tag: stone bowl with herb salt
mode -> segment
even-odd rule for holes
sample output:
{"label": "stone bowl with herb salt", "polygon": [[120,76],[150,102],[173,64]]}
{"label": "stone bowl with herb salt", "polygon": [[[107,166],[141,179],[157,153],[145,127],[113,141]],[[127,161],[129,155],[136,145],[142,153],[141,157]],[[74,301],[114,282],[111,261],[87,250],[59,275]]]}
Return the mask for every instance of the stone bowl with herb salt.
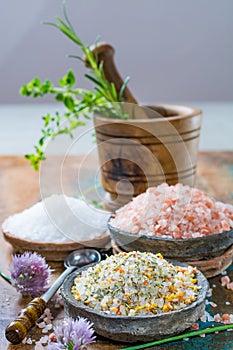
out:
{"label": "stone bowl with herb salt", "polygon": [[88,247],[99,248],[103,248],[109,243],[109,234],[107,230],[107,221],[109,217],[109,213],[105,211],[97,209],[89,205],[82,200],[77,198],[61,195],[53,195],[38,202],[29,208],[21,212],[8,217],[2,224],[2,230],[5,238],[13,247],[15,252],[34,251],[38,252],[48,260],[53,261],[63,261],[69,252],[74,250]]}
{"label": "stone bowl with herb salt", "polygon": [[176,262],[171,263],[164,259],[161,254],[135,252],[124,252],[110,257],[96,264],[82,268],[69,276],[62,285],[61,292],[65,306],[65,313],[74,318],[80,316],[88,318],[94,325],[95,331],[102,336],[115,340],[127,342],[148,341],[161,338],[179,333],[190,327],[204,313],[206,295],[208,288],[208,282],[202,273],[192,266]]}

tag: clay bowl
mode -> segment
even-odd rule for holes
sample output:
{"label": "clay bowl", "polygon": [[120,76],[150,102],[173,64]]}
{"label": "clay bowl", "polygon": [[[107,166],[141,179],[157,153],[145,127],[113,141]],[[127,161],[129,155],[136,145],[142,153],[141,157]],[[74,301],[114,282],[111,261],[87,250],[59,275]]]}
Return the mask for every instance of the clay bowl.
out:
{"label": "clay bowl", "polygon": [[[203,274],[198,269],[196,274],[197,282],[200,287],[199,293],[195,302],[182,309],[156,315],[148,316],[123,316],[109,315],[95,311],[76,300],[74,298],[71,292],[71,288],[77,275],[89,267],[84,267],[68,276],[61,287],[61,294],[64,300],[65,313],[75,319],[80,316],[88,319],[94,324],[94,328],[97,334],[116,341],[127,342],[150,341],[177,334],[190,327],[203,313],[205,309],[205,300],[209,285]],[[187,264],[179,263],[175,262],[176,265],[187,266]],[[88,266],[94,266],[94,264]]]}
{"label": "clay bowl", "polygon": [[126,232],[111,225],[109,219],[108,223],[108,227],[112,238],[118,246],[123,248],[126,251],[131,251],[135,250],[156,253],[160,252],[165,258],[168,258],[181,261],[191,261],[214,258],[224,254],[227,249],[233,244],[233,229],[227,232],[196,238],[180,239],[176,239],[168,237],[154,237],[134,235],[128,232]]}
{"label": "clay bowl", "polygon": [[49,261],[64,261],[65,257],[71,252],[78,249],[82,249],[86,247],[91,248],[103,248],[108,244],[109,240],[109,234],[106,230],[106,233],[91,240],[83,242],[67,241],[68,242],[53,243],[42,241],[37,241],[19,238],[20,237],[15,236],[8,232],[3,232],[4,237],[6,241],[7,241],[12,245],[14,252],[22,253],[26,251],[34,251],[40,254],[44,257]]}

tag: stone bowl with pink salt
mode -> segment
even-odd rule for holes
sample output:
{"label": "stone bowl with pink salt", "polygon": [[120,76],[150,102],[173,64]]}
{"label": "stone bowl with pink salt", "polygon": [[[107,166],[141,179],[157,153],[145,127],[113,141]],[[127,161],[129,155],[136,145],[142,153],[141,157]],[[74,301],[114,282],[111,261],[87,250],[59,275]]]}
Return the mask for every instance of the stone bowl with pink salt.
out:
{"label": "stone bowl with pink salt", "polygon": [[127,251],[137,250],[156,253],[160,252],[167,258],[185,261],[207,260],[223,255],[233,244],[233,206],[217,201],[198,189],[178,184],[174,186],[170,186],[164,183],[156,187],[151,187],[144,193],[136,197],[130,202],[116,212],[109,220],[108,225],[112,238],[116,243],[120,247]]}

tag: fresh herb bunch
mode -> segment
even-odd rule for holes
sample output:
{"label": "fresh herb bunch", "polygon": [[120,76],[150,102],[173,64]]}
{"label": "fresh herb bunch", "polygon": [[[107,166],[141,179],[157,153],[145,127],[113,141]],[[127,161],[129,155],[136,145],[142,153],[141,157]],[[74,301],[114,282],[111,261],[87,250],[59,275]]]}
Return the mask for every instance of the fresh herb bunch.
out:
{"label": "fresh herb bunch", "polygon": [[[73,138],[73,130],[80,126],[85,125],[85,119],[90,119],[90,113],[98,111],[107,116],[124,119],[128,118],[128,114],[124,112],[121,102],[123,102],[123,95],[126,87],[129,81],[129,77],[126,77],[118,96],[114,83],[107,81],[104,74],[103,66],[103,62],[98,63],[98,58],[92,51],[89,45],[86,46],[77,35],[67,16],[65,4],[64,2],[63,11],[65,20],[63,21],[60,17],[56,17],[57,23],[44,23],[55,27],[59,30],[80,47],[90,66],[89,73],[84,76],[95,84],[93,91],[75,87],[76,80],[73,71],[69,70],[67,74],[59,80],[59,87],[54,86],[51,81],[46,80],[43,84],[39,78],[35,78],[27,84],[21,87],[20,92],[22,96],[42,97],[49,94],[54,95],[56,101],[62,102],[66,109],[64,115],[56,112],[54,116],[47,114],[42,117],[44,124],[42,130],[42,136],[35,148],[35,153],[24,155],[35,169],[38,170],[40,161],[45,160],[45,149],[48,142],[52,139],[61,134],[67,134]],[[83,63],[83,57],[71,55],[70,57],[80,59]],[[98,40],[95,41],[97,46]]]}

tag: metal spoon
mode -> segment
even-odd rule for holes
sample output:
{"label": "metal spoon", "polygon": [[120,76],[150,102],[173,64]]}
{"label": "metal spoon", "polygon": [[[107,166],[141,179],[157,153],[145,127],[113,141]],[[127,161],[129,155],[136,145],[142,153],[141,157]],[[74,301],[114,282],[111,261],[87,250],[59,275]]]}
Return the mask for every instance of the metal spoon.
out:
{"label": "metal spoon", "polygon": [[67,256],[64,262],[66,269],[58,278],[48,290],[42,295],[34,299],[29,303],[25,309],[21,310],[17,318],[6,327],[5,335],[8,341],[14,344],[19,344],[26,336],[28,331],[35,325],[37,321],[43,313],[46,307],[46,305],[51,298],[59,288],[67,276],[76,269],[81,267],[101,260],[101,254],[97,251],[93,249],[81,249],[73,252]]}

